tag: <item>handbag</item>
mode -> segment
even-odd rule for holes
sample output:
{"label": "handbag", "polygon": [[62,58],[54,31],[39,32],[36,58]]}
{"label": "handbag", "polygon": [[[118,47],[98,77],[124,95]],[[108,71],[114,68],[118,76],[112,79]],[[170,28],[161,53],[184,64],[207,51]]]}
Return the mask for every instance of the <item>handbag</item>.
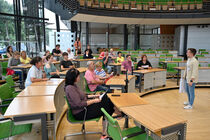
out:
{"label": "handbag", "polygon": [[187,87],[185,86],[186,80],[183,78],[181,78],[180,81],[179,89],[179,93],[186,93],[185,88]]}

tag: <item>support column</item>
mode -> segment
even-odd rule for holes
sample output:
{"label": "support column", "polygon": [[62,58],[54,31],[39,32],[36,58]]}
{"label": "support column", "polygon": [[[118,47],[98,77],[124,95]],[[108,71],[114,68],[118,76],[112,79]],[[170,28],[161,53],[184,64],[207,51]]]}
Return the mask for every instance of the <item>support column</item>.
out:
{"label": "support column", "polygon": [[56,28],[57,32],[60,32],[60,25],[59,21],[59,17],[56,13],[55,17],[56,15]]}
{"label": "support column", "polygon": [[134,50],[137,50],[139,47],[139,26],[137,25],[135,25],[134,38]]}
{"label": "support column", "polygon": [[187,60],[186,51],[187,53],[187,46],[188,32],[188,25],[185,25],[184,28],[184,46],[183,44],[184,50],[183,48],[184,52],[184,59]]}
{"label": "support column", "polygon": [[90,23],[86,22],[86,47],[87,49],[87,45],[89,44],[89,24]]}
{"label": "support column", "polygon": [[123,27],[124,39],[124,50],[127,50],[128,38],[128,34],[127,25],[125,23]]}

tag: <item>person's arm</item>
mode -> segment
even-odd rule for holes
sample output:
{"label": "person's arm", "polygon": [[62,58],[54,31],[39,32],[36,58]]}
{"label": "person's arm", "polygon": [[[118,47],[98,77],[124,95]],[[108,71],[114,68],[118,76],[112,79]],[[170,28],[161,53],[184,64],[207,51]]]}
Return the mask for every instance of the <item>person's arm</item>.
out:
{"label": "person's arm", "polygon": [[150,69],[152,69],[152,66],[150,62],[148,60],[149,68]]}
{"label": "person's arm", "polygon": [[6,54],[8,58],[13,57],[8,53],[6,53]]}
{"label": "person's arm", "polygon": [[62,66],[61,64],[61,70],[63,71],[71,69],[69,68],[64,68],[63,64]]}
{"label": "person's arm", "polygon": [[44,78],[40,79],[32,77],[30,79],[32,83],[37,82],[50,80],[48,78]]}
{"label": "person's arm", "polygon": [[106,65],[108,61],[108,58],[110,57],[107,56],[104,61],[105,66]]}
{"label": "person's arm", "polygon": [[194,62],[192,64],[192,72],[191,79],[194,83],[195,77],[196,79],[198,72],[198,67],[199,69],[198,65],[199,67],[198,61]]}

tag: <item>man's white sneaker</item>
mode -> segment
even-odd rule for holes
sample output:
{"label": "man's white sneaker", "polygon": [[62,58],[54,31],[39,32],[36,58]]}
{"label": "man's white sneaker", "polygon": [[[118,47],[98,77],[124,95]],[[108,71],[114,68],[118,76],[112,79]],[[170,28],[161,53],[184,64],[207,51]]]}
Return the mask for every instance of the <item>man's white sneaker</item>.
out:
{"label": "man's white sneaker", "polygon": [[188,105],[183,108],[185,109],[192,109],[192,106],[190,105]]}
{"label": "man's white sneaker", "polygon": [[189,102],[184,102],[184,105],[189,105]]}

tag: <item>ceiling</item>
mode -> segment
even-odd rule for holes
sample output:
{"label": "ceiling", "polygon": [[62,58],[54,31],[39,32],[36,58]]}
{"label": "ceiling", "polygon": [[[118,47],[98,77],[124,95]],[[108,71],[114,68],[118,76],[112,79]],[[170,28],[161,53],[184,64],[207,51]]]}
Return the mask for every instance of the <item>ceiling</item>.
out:
{"label": "ceiling", "polygon": [[101,23],[118,24],[146,24],[150,25],[159,24],[169,25],[190,24],[210,24],[210,18],[177,18],[173,19],[171,18],[167,19],[167,18],[162,19],[154,18],[138,18],[120,17],[102,16],[86,14],[82,13],[79,13],[70,19],[74,21],[91,22]]}

